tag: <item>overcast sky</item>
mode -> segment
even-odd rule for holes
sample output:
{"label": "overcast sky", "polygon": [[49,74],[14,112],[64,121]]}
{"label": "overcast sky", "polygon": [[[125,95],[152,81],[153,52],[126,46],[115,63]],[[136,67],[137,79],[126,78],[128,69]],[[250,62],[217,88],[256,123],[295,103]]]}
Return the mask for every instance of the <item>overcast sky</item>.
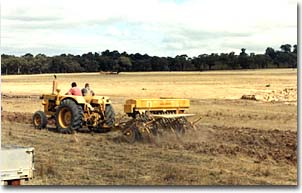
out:
{"label": "overcast sky", "polygon": [[297,5],[296,0],[164,0],[53,0],[1,0],[1,52],[7,54],[22,55],[26,53],[38,54],[43,53],[50,56],[64,53],[79,54],[90,52],[100,52],[107,49],[130,53],[137,53],[161,56],[175,56],[179,54],[186,54],[191,57],[206,53],[224,53],[234,51],[238,54],[241,48],[246,48],[248,52],[263,53],[267,47],[279,48],[282,43],[297,44]]}

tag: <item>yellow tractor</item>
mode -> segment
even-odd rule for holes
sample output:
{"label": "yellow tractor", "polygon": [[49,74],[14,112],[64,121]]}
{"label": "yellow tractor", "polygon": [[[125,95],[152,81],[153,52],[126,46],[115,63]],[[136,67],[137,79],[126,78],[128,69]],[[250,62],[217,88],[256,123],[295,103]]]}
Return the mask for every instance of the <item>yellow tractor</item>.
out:
{"label": "yellow tractor", "polygon": [[49,121],[54,120],[56,126],[59,132],[70,134],[84,127],[94,131],[106,132],[115,129],[120,130],[124,139],[128,142],[132,143],[134,141],[158,135],[167,130],[177,134],[184,134],[187,129],[195,128],[194,125],[197,121],[193,122],[188,121],[186,117],[194,115],[186,113],[190,106],[190,101],[187,99],[165,98],[145,99],[128,99],[124,105],[124,113],[132,119],[123,122],[115,123],[115,113],[112,106],[111,101],[108,97],[102,96],[77,96],[62,94],[60,94],[60,89],[58,89],[58,83],[55,76],[53,83],[52,93],[48,94],[43,94],[41,98],[44,106],[44,111],[38,111],[33,114],[33,123],[35,127],[39,129],[46,128]]}
{"label": "yellow tractor", "polygon": [[44,94],[41,96],[43,107],[44,105],[44,111],[38,111],[34,113],[33,118],[33,123],[35,127],[39,129],[46,128],[47,124],[49,120],[54,120],[57,128],[59,132],[64,133],[73,133],[83,127],[88,127],[90,130],[107,131],[114,126],[115,118],[115,114],[112,106],[111,101],[108,97],[102,96],[79,96],[60,94],[60,89],[58,89],[58,83],[55,76],[53,83],[52,93],[48,94]]}

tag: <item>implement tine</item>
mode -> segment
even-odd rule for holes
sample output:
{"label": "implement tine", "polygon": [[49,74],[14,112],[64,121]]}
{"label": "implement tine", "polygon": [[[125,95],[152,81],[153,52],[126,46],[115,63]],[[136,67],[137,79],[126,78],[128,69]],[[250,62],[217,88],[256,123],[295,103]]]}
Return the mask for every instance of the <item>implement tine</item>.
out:
{"label": "implement tine", "polygon": [[[178,132],[179,132],[183,129],[185,129],[183,124],[181,123],[182,117],[177,117],[173,119],[173,123],[174,129]],[[177,137],[179,137],[178,135]]]}
{"label": "implement tine", "polygon": [[172,128],[173,126],[174,131],[177,131],[178,127],[177,123],[177,119],[172,118],[170,121],[171,123]]}
{"label": "implement tine", "polygon": [[192,122],[193,125],[197,124],[202,118],[203,117],[199,117],[198,119]]}
{"label": "implement tine", "polygon": [[161,119],[159,119],[158,124],[159,122],[160,130],[164,130],[165,126],[164,121],[161,117]]}
{"label": "implement tine", "polygon": [[166,120],[168,124],[168,126],[173,133],[175,133],[175,130],[173,126],[173,122],[169,119],[166,119]]}
{"label": "implement tine", "polygon": [[181,129],[187,130],[186,125],[185,126],[183,119],[185,118],[183,117],[181,118],[177,121],[179,127],[179,131],[183,130]]}
{"label": "implement tine", "polygon": [[[168,119],[169,121],[170,126],[173,130],[174,133],[176,129],[176,126],[174,122],[174,118]],[[172,114],[172,113],[171,112],[171,114]]]}
{"label": "implement tine", "polygon": [[196,125],[202,118],[203,117],[199,117],[197,120],[190,122],[188,120],[188,122],[195,132],[197,129],[196,130]]}
{"label": "implement tine", "polygon": [[146,127],[147,126],[151,124],[157,120],[154,119],[152,120],[151,120],[145,123]]}

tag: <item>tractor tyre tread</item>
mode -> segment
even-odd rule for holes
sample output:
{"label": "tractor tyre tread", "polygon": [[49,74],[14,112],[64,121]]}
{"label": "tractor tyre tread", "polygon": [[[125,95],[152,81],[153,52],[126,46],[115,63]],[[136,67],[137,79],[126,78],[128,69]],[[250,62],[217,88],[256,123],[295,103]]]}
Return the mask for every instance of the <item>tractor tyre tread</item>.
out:
{"label": "tractor tyre tread", "polygon": [[[33,114],[32,121],[36,129],[42,129],[46,128],[47,122],[47,118],[44,112],[39,110],[40,111],[37,111]],[[34,120],[36,116],[39,116],[41,120],[41,123],[38,125],[35,124],[35,120]]]}
{"label": "tractor tyre tread", "polygon": [[[76,104],[76,102],[70,99],[66,99],[64,100],[63,100],[56,111],[55,117],[56,123],[57,128],[60,133],[66,134],[70,134],[74,133],[74,131],[79,129],[82,127],[83,111],[82,107],[80,105]],[[71,122],[70,126],[68,128],[64,128],[59,124],[58,117],[60,110],[66,107],[70,109],[72,115]]]}
{"label": "tractor tyre tread", "polygon": [[115,113],[113,108],[111,104],[107,104],[109,105],[106,105],[105,110],[105,122],[107,126],[112,127],[114,126],[115,120]]}

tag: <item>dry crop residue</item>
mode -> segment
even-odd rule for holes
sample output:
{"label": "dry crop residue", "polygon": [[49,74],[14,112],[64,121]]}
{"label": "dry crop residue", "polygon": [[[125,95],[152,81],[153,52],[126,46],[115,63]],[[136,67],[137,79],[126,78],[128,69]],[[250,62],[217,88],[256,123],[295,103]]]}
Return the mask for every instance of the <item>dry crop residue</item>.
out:
{"label": "dry crop residue", "polygon": [[264,95],[263,98],[264,101],[272,102],[276,102],[280,101],[281,102],[290,102],[297,101],[297,89],[295,88],[286,88],[282,90],[274,91],[274,90]]}

